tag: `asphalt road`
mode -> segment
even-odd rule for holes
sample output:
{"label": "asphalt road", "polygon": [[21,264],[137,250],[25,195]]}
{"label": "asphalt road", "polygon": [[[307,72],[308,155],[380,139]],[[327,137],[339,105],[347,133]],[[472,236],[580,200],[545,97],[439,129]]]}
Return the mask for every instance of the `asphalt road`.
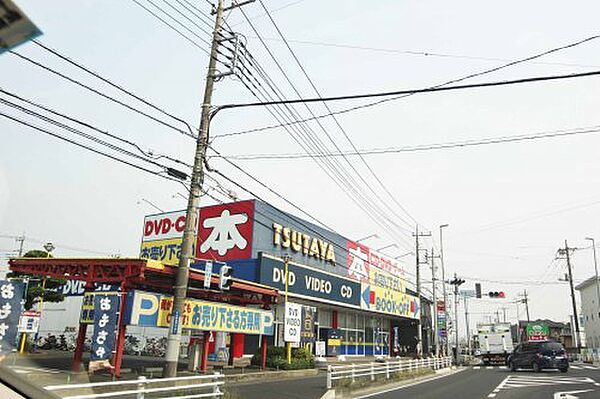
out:
{"label": "asphalt road", "polygon": [[389,399],[483,399],[487,398],[502,399],[552,399],[556,398],[569,399],[579,398],[584,399],[600,398],[600,367],[584,365],[574,365],[567,373],[551,370],[536,373],[526,370],[511,372],[505,368],[470,367],[456,373],[445,376],[440,376],[425,382],[382,392],[356,397],[358,398]]}

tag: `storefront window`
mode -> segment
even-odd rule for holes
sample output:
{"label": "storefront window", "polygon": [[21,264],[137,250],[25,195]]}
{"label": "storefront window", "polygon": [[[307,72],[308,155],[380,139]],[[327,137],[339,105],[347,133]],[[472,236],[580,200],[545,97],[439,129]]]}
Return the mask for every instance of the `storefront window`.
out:
{"label": "storefront window", "polygon": [[322,328],[331,328],[332,326],[332,314],[331,310],[327,309],[318,309],[318,319],[319,327]]}

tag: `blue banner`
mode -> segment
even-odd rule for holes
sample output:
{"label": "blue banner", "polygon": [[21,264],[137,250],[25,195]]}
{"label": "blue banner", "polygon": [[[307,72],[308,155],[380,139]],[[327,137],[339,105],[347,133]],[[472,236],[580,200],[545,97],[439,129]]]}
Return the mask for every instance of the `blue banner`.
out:
{"label": "blue banner", "polygon": [[[360,306],[360,284],[356,281],[344,278],[312,268],[306,267],[290,262],[288,265],[289,273],[288,292],[293,295],[299,297],[326,303],[347,305]],[[285,277],[284,263],[279,259],[261,253],[260,264],[260,283],[277,288],[280,292],[285,290]]]}
{"label": "blue banner", "polygon": [[98,294],[94,296],[94,330],[92,338],[91,353],[91,361],[106,360],[112,356],[112,352],[115,342],[115,330],[117,323],[119,304],[119,295],[102,295]]}
{"label": "blue banner", "polygon": [[24,282],[17,281],[0,280],[0,352],[10,352],[17,346],[18,324],[22,309],[24,290]]}

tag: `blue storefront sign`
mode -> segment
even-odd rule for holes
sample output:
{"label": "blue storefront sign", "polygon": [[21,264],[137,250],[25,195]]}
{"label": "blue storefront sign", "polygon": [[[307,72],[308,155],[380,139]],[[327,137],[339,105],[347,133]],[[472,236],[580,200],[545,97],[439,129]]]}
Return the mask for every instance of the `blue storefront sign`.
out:
{"label": "blue storefront sign", "polygon": [[117,323],[119,304],[119,295],[94,295],[94,330],[92,338],[91,353],[91,361],[107,360],[111,357],[115,341],[115,330]]}
{"label": "blue storefront sign", "polygon": [[23,282],[0,280],[0,353],[11,351],[16,345],[16,340],[18,332],[18,324],[22,309],[22,303],[24,291],[24,286]]}
{"label": "blue storefront sign", "polygon": [[[312,268],[289,262],[288,266],[289,272],[288,291],[290,295],[301,298],[332,304],[337,304],[354,307],[360,307],[360,284],[356,281],[344,278]],[[282,260],[265,254],[260,254],[260,283],[277,288],[280,292],[285,290],[285,277],[284,264]]]}

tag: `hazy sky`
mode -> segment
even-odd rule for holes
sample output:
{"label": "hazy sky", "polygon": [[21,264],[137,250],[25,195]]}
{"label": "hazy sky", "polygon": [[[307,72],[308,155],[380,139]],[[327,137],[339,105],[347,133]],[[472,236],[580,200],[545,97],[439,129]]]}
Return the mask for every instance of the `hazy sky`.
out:
{"label": "hazy sky", "polygon": [[[410,214],[437,237],[439,224],[448,223],[444,243],[448,275],[455,272],[469,281],[464,287],[472,289],[475,281],[482,281],[484,291],[506,290],[509,300],[472,303],[473,322],[484,318],[484,314],[506,305],[510,319],[516,318],[515,297],[525,288],[529,290],[531,316],[566,320],[571,312],[568,286],[557,279],[565,273],[565,262],[553,258],[565,239],[580,250],[572,256],[576,282],[593,275],[592,254],[585,236],[600,237],[599,211],[600,195],[599,135],[590,134],[573,137],[435,151],[367,156],[368,163]],[[271,14],[290,40],[340,44],[364,48],[359,49],[290,42],[321,94],[330,95],[427,87],[599,34],[597,1],[507,1],[499,3],[476,1],[269,1],[264,2],[270,10],[294,3]],[[0,235],[21,235],[57,244],[56,255],[99,255],[71,248],[87,249],[106,254],[137,255],[143,216],[157,211],[140,199],[148,199],[164,210],[184,208],[183,187],[109,160],[0,118]],[[17,1],[44,33],[40,40],[196,126],[208,57],[129,0]],[[599,125],[600,77],[554,82],[419,95],[338,116],[338,120],[358,148],[405,146],[578,128]],[[192,162],[194,141],[36,68],[8,53],[0,55],[1,87],[66,112],[140,144],[144,148]],[[393,236],[364,214],[310,159],[294,160],[238,161],[254,175],[344,235],[356,238],[376,232],[383,238],[367,242],[375,247],[392,243]],[[600,70],[600,39],[470,81],[475,82]],[[301,151],[282,128],[244,136],[215,139],[214,146],[225,155]],[[212,136],[275,123],[265,109],[224,111],[212,124]],[[248,49],[288,97],[296,96],[238,11],[227,16],[232,28],[248,36]],[[302,95],[314,96],[310,86],[280,40],[266,41]],[[110,89],[30,43],[17,50],[101,89]],[[255,100],[239,81],[228,77],[215,85],[214,104]],[[212,164],[284,210],[291,207],[215,158]],[[278,37],[257,2],[243,7],[263,37]],[[351,148],[332,120],[322,122],[342,150]],[[353,165],[382,197],[386,197],[360,160],[352,158]],[[15,250],[14,238],[0,238],[0,252]],[[411,249],[404,245],[387,252],[394,257]],[[363,103],[331,103],[333,111]],[[189,0],[208,12],[207,1]],[[321,104],[312,107],[317,115],[326,112]],[[251,196],[226,183],[244,199]],[[408,270],[414,272],[414,260],[408,259]],[[0,105],[1,113],[18,114]],[[27,240],[26,250],[40,245]],[[306,109],[298,108],[300,114],[307,118]],[[537,281],[558,283],[540,286]],[[408,232],[402,242],[413,239]],[[167,8],[162,0],[152,1]]]}

